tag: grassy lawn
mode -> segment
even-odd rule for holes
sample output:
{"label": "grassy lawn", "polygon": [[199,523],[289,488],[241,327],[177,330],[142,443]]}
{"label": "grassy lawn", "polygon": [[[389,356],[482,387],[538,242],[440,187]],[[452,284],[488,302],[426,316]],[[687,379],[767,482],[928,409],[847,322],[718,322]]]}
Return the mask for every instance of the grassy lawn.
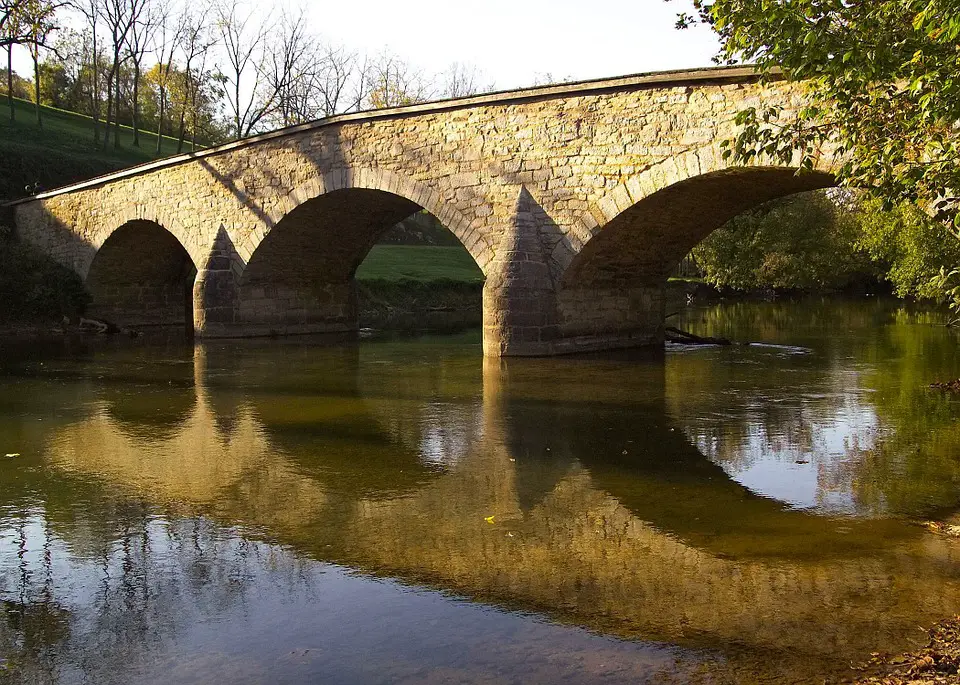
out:
{"label": "grassy lawn", "polygon": [[[114,149],[112,136],[108,150],[95,148],[93,142],[93,128],[92,117],[44,106],[41,108],[43,125],[41,129],[37,124],[35,116],[35,106],[32,102],[15,99],[16,120],[11,123],[5,95],[0,100],[0,141],[12,142],[22,147],[31,147],[76,153],[126,165],[135,165],[158,157],[164,157],[176,154],[177,140],[163,136],[160,155],[156,154],[156,134],[141,130],[139,149],[133,146],[133,128],[121,126],[120,149]],[[185,143],[185,151],[189,151],[189,143]],[[101,136],[104,131],[101,123]]]}
{"label": "grassy lawn", "polygon": [[357,271],[357,279],[361,281],[418,281],[422,282],[441,281],[450,281],[466,283],[482,283],[483,275],[467,251],[461,247],[402,245],[375,245]]}

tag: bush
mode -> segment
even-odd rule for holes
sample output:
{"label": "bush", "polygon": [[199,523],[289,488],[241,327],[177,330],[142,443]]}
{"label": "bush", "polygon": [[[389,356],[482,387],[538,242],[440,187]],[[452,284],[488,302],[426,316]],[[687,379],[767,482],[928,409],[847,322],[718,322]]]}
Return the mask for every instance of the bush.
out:
{"label": "bush", "polygon": [[859,226],[852,216],[823,190],[796,195],[771,203],[735,218],[713,233],[693,250],[692,254],[706,281],[716,286],[737,289],[837,290],[854,285],[877,281],[879,274],[865,250],[858,244]]}
{"label": "bush", "polygon": [[943,301],[946,296],[945,280],[941,278],[941,273],[950,271],[960,264],[960,240],[946,225],[933,219],[913,205],[904,205],[885,212],[878,200],[864,200],[855,217],[859,225],[859,244],[880,267],[898,296]]}

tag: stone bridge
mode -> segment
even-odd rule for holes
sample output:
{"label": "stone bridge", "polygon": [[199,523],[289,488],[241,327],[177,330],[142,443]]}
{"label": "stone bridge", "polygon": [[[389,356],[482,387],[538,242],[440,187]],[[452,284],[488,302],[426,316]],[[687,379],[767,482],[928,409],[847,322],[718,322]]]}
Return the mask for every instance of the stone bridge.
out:
{"label": "stone bridge", "polygon": [[14,203],[17,234],[82,276],[93,299],[93,314],[127,325],[184,325],[200,337],[238,337],[351,331],[358,328],[354,272],[382,233],[421,208],[433,214],[461,241],[484,274],[484,349],[488,355],[543,355],[663,343],[663,289],[669,273],[691,248],[734,215],[775,198],[833,184],[828,168],[799,175],[794,168],[761,161],[751,167],[729,167],[719,144],[735,134],[733,114],[749,106],[803,106],[803,96],[795,84],[761,81],[751,68],[721,68],[643,75],[508,92],[332,118],[137,167]]}

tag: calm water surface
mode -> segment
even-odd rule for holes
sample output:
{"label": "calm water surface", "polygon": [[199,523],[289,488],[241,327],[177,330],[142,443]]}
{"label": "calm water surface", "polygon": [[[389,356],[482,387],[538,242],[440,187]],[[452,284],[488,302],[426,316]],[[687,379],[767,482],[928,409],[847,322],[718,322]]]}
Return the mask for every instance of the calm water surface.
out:
{"label": "calm water surface", "polygon": [[920,628],[960,612],[960,543],[933,534],[921,523],[960,512],[960,402],[926,387],[932,381],[960,376],[960,339],[939,325],[942,317],[877,301],[724,305],[685,312],[683,327],[763,345],[669,350],[659,359],[622,354],[586,359],[483,361],[478,334],[329,346],[304,340],[183,345],[142,342],[71,342],[51,347],[0,345],[0,682],[53,683],[791,683],[841,679],[874,651],[902,652],[924,638]]}

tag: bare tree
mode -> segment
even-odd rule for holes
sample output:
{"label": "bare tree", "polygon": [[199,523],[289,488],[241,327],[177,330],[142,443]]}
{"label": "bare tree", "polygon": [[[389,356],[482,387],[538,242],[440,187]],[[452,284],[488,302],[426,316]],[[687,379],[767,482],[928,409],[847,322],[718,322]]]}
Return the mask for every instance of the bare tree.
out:
{"label": "bare tree", "polygon": [[388,52],[383,52],[365,65],[363,81],[365,91],[364,104],[371,109],[377,109],[409,105],[425,101],[433,95],[434,87],[430,80],[420,71],[398,57]]}
{"label": "bare tree", "polygon": [[210,6],[201,6],[197,9],[187,6],[179,17],[179,48],[183,57],[183,72],[184,82],[179,90],[180,108],[178,142],[177,153],[182,152],[186,134],[186,121],[188,109],[194,109],[198,99],[199,77],[203,75],[196,70],[196,62],[201,61],[205,67],[207,55],[216,42],[207,21],[211,11]]}
{"label": "bare tree", "polygon": [[[274,27],[265,24],[252,13],[243,14],[239,0],[223,0],[217,7],[217,28],[228,66],[220,70],[225,86],[226,101],[231,117],[236,138],[246,137],[275,107],[279,90],[277,81],[285,76],[287,56],[283,54],[283,47],[271,51],[274,60],[269,59],[265,44]],[[270,84],[265,77],[269,70],[280,73]],[[280,63],[271,63],[278,58]]]}
{"label": "bare tree", "polygon": [[12,55],[14,46],[21,44],[27,39],[24,29],[23,10],[27,0],[0,0],[0,42],[7,51],[7,96],[11,122],[15,120],[16,111],[13,101],[13,82]]}
{"label": "bare tree", "polygon": [[340,46],[326,44],[321,47],[320,73],[318,86],[322,96],[322,116],[329,116],[359,108],[363,98],[363,92],[359,99],[348,99],[347,95],[349,84],[361,75],[358,68],[359,60],[357,53]]}
{"label": "bare tree", "polygon": [[26,0],[20,7],[19,12],[22,29],[26,38],[25,42],[28,48],[33,63],[34,77],[34,88],[36,119],[38,126],[42,128],[40,55],[41,49],[51,49],[49,39],[52,33],[58,29],[56,14],[63,3],[55,2],[48,0]]}
{"label": "bare tree", "polygon": [[89,94],[94,136],[94,144],[98,146],[100,142],[100,107],[101,103],[99,50],[98,39],[98,29],[100,25],[101,13],[101,0],[75,0],[70,6],[82,15],[86,23],[86,32],[89,37],[91,48],[89,54],[90,82]]}
{"label": "bare tree", "polygon": [[483,74],[473,65],[457,62],[453,62],[443,74],[441,87],[443,96],[451,98],[458,98],[467,97],[484,92],[490,92],[496,87],[492,84],[481,85]]}
{"label": "bare tree", "polygon": [[358,109],[367,95],[357,54],[342,47],[325,43],[302,30],[303,21],[285,18],[282,24],[282,40],[275,41],[270,63],[275,67],[266,73],[267,82],[278,91],[276,106],[269,118],[270,123],[280,126],[288,126]]}
{"label": "bare tree", "polygon": [[156,82],[158,94],[158,110],[156,154],[160,156],[163,134],[163,130],[169,85],[174,56],[179,41],[181,26],[171,26],[172,20],[172,15],[167,5],[162,5],[157,15],[157,28],[154,39],[154,53],[157,59],[157,77]]}
{"label": "bare tree", "polygon": [[128,0],[101,0],[101,15],[105,20],[110,35],[112,54],[112,61],[107,77],[107,94],[104,148],[107,147],[110,137],[111,117],[115,125],[114,134],[114,147],[119,148],[120,129],[119,116],[119,110],[121,98],[120,71],[123,62],[126,56],[124,50],[134,19]]}
{"label": "bare tree", "polygon": [[133,145],[139,148],[139,88],[143,61],[159,25],[159,11],[151,0],[127,0],[131,21],[130,29],[127,36],[127,43],[128,53],[134,70],[132,88],[132,111]]}

